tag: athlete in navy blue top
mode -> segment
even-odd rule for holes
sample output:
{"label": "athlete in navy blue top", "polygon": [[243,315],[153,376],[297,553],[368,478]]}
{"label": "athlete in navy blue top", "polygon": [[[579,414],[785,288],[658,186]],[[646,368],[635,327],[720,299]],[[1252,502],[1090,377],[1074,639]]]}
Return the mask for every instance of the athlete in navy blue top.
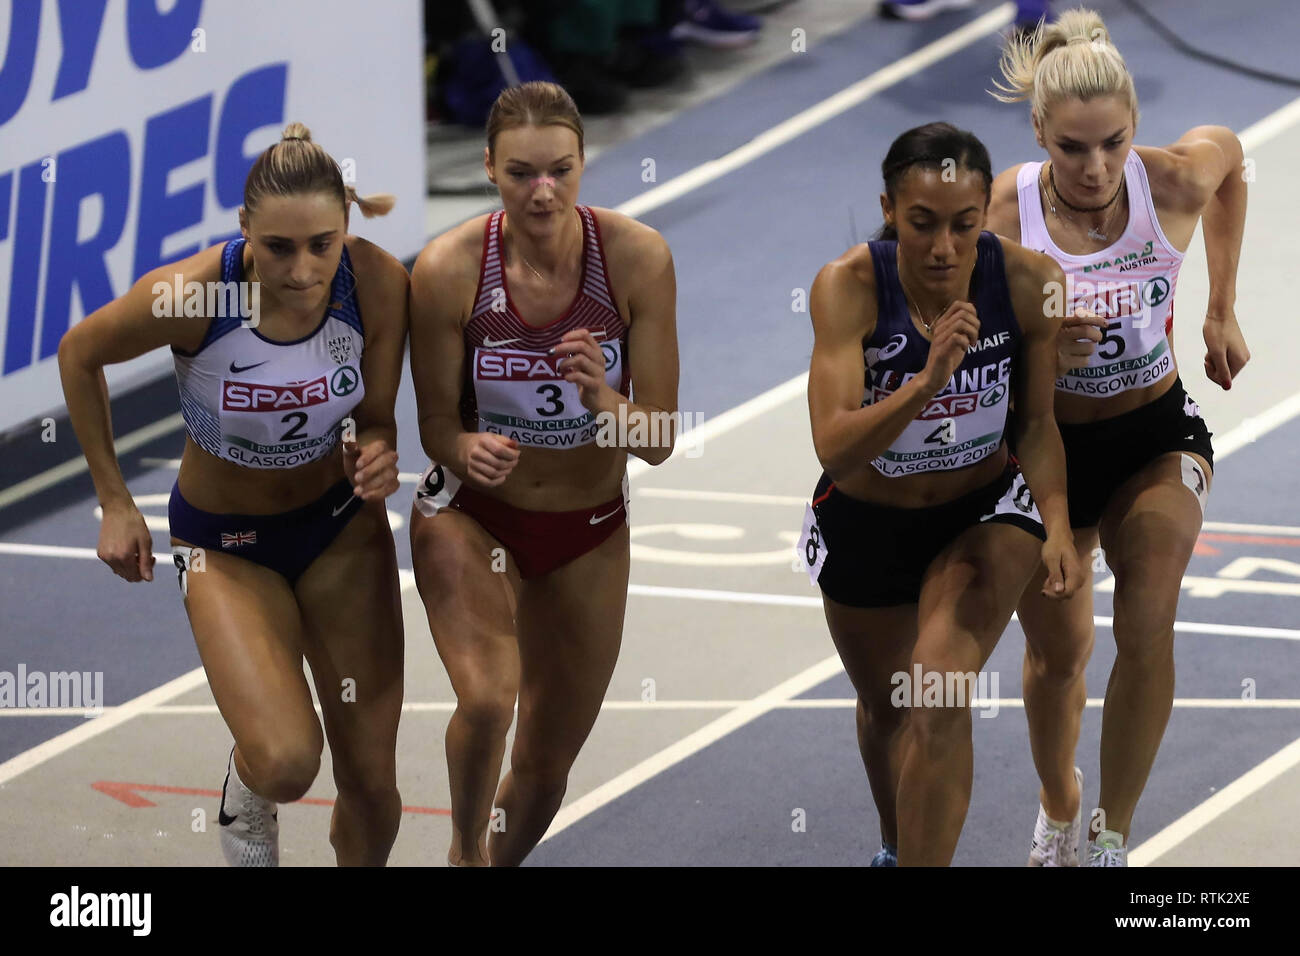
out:
{"label": "athlete in navy blue top", "polygon": [[[951,675],[970,675],[969,691],[1009,620],[1018,595],[1041,560],[1048,570],[1044,592],[1057,598],[1072,594],[1080,577],[1066,510],[1063,451],[1052,413],[1056,328],[1048,291],[1063,275],[1052,260],[981,231],[992,177],[987,152],[974,136],[939,122],[906,132],[895,141],[883,163],[886,240],[856,246],[820,272],[810,296],[815,337],[808,383],[813,440],[824,472],[806,515],[799,550],[822,594],[830,632],[858,694],[859,744],[881,820],[884,847],[872,865],[944,865],[951,861],[969,801],[972,773],[969,694]],[[1012,423],[1023,476],[1004,439],[1006,423]],[[941,694],[925,693],[937,676]]]}
{"label": "athlete in navy blue top", "polygon": [[234,738],[218,816],[223,854],[232,865],[277,865],[277,803],[296,801],[311,787],[320,765],[324,738],[301,662],[311,664],[338,791],[330,832],[339,864],[383,864],[395,839],[401,806],[395,775],[396,728],[401,706],[404,646],[395,551],[383,499],[397,489],[394,408],[407,327],[407,275],[398,260],[347,230],[348,208],[357,200],[366,215],[386,210],[383,201],[357,199],[336,165],[301,124],[292,124],[250,169],[240,215],[242,237],[145,274],[124,296],[94,312],[68,332],[58,349],[66,400],[104,511],[98,555],[127,581],[152,580],[153,540],[116,464],[101,368],[168,345],[173,351],[187,436],[168,514],[178,581],[214,698]]}

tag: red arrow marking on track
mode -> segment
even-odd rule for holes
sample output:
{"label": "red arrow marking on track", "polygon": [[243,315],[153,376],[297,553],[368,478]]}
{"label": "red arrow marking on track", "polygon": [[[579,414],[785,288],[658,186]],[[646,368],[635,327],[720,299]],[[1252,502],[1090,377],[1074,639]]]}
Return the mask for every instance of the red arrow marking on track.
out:
{"label": "red arrow marking on track", "polygon": [[[217,798],[221,796],[221,790],[215,790],[108,781],[96,781],[91,787],[133,808],[155,807],[157,804],[139,795],[138,791],[201,796]],[[451,816],[451,809],[446,809],[410,806],[403,806],[402,811],[407,813]],[[294,802],[307,805],[332,807],[336,801],[317,798],[303,798]]]}

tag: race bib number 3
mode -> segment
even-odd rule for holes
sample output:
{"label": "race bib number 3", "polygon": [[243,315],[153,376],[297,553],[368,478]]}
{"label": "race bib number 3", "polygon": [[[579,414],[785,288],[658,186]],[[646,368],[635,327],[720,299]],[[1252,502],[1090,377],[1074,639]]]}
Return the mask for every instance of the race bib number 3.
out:
{"label": "race bib number 3", "polygon": [[816,585],[826,558],[828,550],[811,505],[807,505],[803,524],[798,543],[798,555],[804,566],[812,583]]}
{"label": "race bib number 3", "polygon": [[[565,356],[514,350],[477,348],[474,355],[474,383],[479,411],[480,429],[513,438],[522,445],[562,448],[587,444],[594,440],[598,429],[592,414],[582,403],[578,386],[563,379],[563,371],[556,366]],[[621,376],[621,342],[602,343],[607,383],[617,391]]]}

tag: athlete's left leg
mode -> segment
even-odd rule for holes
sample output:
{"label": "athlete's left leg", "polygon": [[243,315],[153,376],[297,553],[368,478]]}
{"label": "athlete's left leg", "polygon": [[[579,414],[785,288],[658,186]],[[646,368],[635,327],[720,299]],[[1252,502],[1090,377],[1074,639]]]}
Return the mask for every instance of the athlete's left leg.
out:
{"label": "athlete's left leg", "polygon": [[[1147,780],[1171,712],[1174,693],[1173,629],[1182,580],[1202,523],[1202,508],[1193,487],[1203,480],[1202,496],[1208,492],[1212,474],[1205,460],[1194,453],[1171,452],[1158,457],[1119,488],[1108,503],[1100,527],[1100,541],[1116,580],[1113,629],[1118,652],[1106,691],[1102,725],[1099,814],[1094,812],[1088,839],[1094,839],[1103,828],[1128,837],[1136,805]],[[1183,455],[1192,457],[1199,474],[1184,466]]]}
{"label": "athlete's left leg", "polygon": [[368,501],[297,581],[294,589],[303,614],[304,650],[317,690],[338,793],[331,821],[330,837],[339,865],[384,865],[395,840],[401,816],[401,801],[396,782],[395,747],[403,693],[404,634],[395,546],[383,501]]}
{"label": "athlete's left leg", "polygon": [[489,833],[489,859],[492,866],[518,865],[542,838],[560,806],[567,787],[568,773],[598,716],[621,646],[630,565],[629,532],[626,524],[597,547],[548,575],[523,581],[517,619],[520,660],[520,684],[516,733],[512,748],[510,769],[500,784],[494,805],[502,814]]}
{"label": "athlete's left leg", "polygon": [[[999,522],[969,527],[933,561],[926,573],[918,607],[918,639],[912,655],[913,676],[919,664],[924,682],[936,674],[946,690],[940,706],[914,707],[909,717],[911,731],[900,776],[897,806],[899,841],[899,866],[947,866],[952,860],[969,805],[973,773],[973,752],[970,701],[976,677],[997,644],[1025,587],[1041,557],[1042,540],[1020,528]],[[946,689],[963,689],[964,700],[950,699]]]}

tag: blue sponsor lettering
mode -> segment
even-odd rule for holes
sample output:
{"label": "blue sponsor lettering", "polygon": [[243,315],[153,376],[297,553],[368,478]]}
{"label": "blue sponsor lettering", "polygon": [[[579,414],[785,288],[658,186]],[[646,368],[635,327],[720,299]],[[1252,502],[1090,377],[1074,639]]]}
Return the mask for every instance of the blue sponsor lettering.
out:
{"label": "blue sponsor lettering", "polygon": [[[15,170],[0,171],[0,243],[9,242],[12,267],[2,372],[5,376],[55,354],[69,323],[75,292],[86,315],[126,291],[114,288],[106,258],[123,240],[133,244],[131,281],[163,263],[197,253],[201,242],[165,250],[168,238],[203,223],[209,183],[220,208],[233,211],[242,201],[243,183],[257,154],[244,154],[244,141],[261,127],[283,124],[289,64],[275,63],[258,67],[235,79],[223,97],[217,118],[215,142],[210,135],[216,93],[174,106],[144,120],[138,186],[132,186],[133,151],[127,128],[113,131],[59,151],[52,166],[44,155]],[[128,35],[161,39],[164,31],[173,50],[182,31],[187,44],[200,4],[183,0],[167,15],[157,15],[150,0],[128,6],[128,16],[139,6]],[[59,90],[70,91],[85,79],[76,69],[93,51],[99,26],[91,9],[83,33],[65,32]],[[24,23],[39,24],[39,4],[31,11],[22,0],[16,4],[8,57],[0,74],[0,117],[8,106],[10,69],[26,91],[31,68],[14,59],[15,44],[21,48]],[[211,156],[209,174],[168,193],[168,178],[174,170]],[[135,235],[122,235],[132,207],[138,211]],[[152,69],[154,54],[132,52],[137,63]],[[37,304],[41,304],[39,347],[34,356]],[[43,229],[48,203],[53,204],[48,237]],[[94,234],[82,238],[87,220],[96,224]],[[211,237],[215,243],[237,232]]]}

